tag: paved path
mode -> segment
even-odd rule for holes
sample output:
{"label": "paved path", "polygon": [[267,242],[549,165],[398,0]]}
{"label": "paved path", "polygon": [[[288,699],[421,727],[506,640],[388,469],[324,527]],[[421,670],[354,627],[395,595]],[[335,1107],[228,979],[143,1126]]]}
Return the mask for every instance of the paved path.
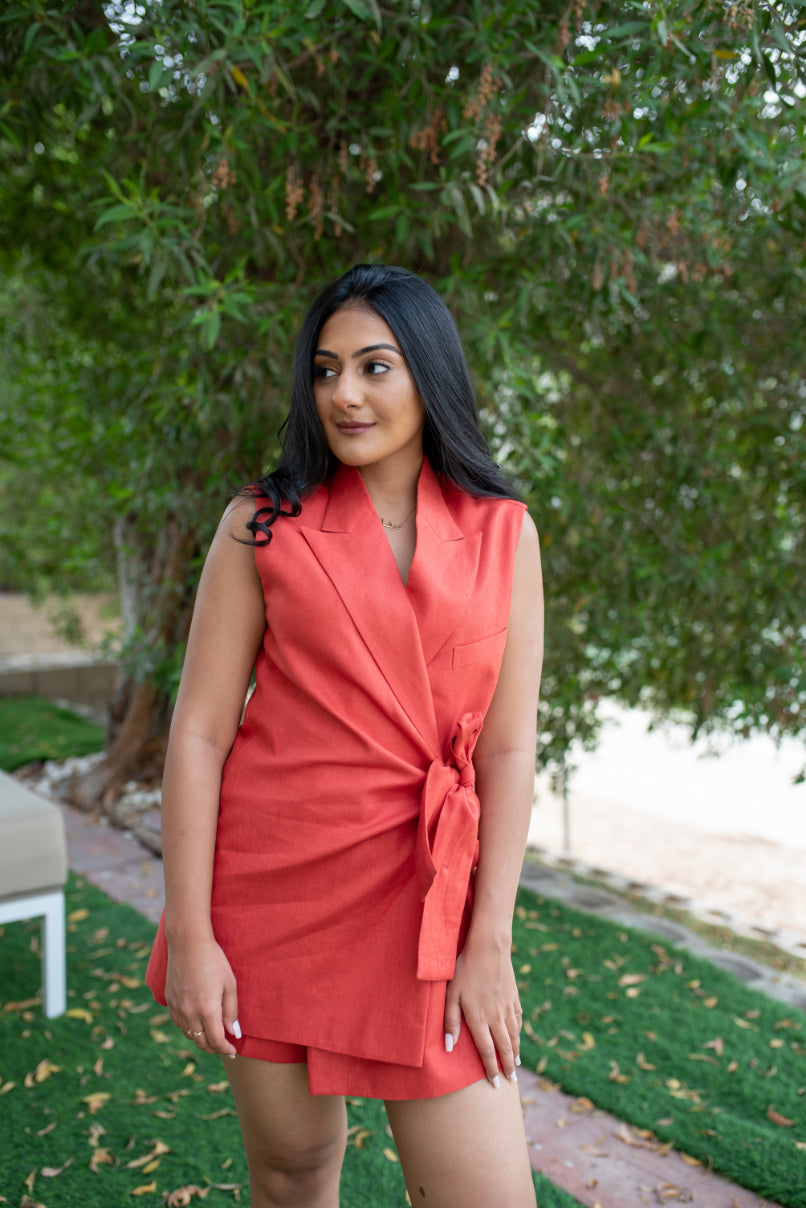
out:
{"label": "paved path", "polygon": [[[643,1205],[691,1203],[697,1208],[772,1208],[776,1206],[669,1151],[616,1118],[562,1092],[535,1073],[521,1069],[519,1079],[532,1165],[589,1208],[637,1208]],[[710,948],[693,933],[676,924],[639,913],[620,897],[603,889],[582,885],[562,870],[537,864],[526,864],[522,881],[528,888],[576,908],[655,933],[719,964],[748,984],[806,1011],[806,984],[773,972],[750,960]],[[163,906],[162,862],[131,835],[63,805],[71,867],[117,900],[127,902],[156,924]]]}

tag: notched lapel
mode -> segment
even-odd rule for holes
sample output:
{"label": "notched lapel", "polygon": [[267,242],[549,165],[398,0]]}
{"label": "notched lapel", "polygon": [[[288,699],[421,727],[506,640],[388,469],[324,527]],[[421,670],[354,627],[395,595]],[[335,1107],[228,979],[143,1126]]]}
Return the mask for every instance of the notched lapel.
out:
{"label": "notched lapel", "polygon": [[478,569],[481,544],[481,533],[465,535],[455,522],[448,508],[437,478],[426,460],[421,476],[418,497],[417,530],[417,547],[408,582],[408,594],[417,617],[424,659],[427,665],[456,629],[469,604]]}
{"label": "notched lapel", "polygon": [[420,650],[420,637],[416,616],[395,564],[391,549],[357,470],[341,468],[334,479],[320,529],[301,526],[302,535],[336,590],[375,663],[415,729],[430,750],[435,749],[437,734],[430,687],[424,659],[411,654]]}

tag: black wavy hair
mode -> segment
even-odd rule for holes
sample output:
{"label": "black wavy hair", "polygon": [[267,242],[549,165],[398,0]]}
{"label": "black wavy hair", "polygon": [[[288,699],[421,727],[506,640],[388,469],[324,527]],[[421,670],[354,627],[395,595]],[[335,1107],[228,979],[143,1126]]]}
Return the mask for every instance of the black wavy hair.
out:
{"label": "black wavy hair", "polygon": [[270,506],[259,506],[247,526],[260,545],[271,540],[271,526],[279,516],[300,515],[303,498],[329,478],[339,463],[330,450],[315,406],[313,390],[314,355],[322,327],[333,313],[348,305],[377,312],[394,333],[425,410],[424,451],[433,469],[473,496],[517,498],[517,492],[493,460],[479,427],[476,402],[458,332],[450,311],[434,289],[416,274],[397,266],[358,264],[320,290],[311,304],[297,337],[290,408],[280,434],[282,457],[276,469],[243,490],[266,498]]}

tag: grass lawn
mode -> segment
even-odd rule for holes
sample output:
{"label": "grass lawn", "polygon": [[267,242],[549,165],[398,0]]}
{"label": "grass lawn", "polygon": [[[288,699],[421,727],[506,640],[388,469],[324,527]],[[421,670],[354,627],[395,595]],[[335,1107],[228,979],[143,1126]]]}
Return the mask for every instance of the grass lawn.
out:
{"label": "grass lawn", "polygon": [[72,712],[42,698],[32,697],[0,697],[0,769],[10,772],[26,764],[41,760],[59,759],[91,753],[104,748],[104,730]]}

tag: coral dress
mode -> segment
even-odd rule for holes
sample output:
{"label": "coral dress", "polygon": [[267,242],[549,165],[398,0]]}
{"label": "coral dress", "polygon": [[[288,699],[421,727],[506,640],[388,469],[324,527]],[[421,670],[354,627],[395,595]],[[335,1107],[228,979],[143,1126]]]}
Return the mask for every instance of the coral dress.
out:
{"label": "coral dress", "polygon": [[[271,1057],[260,1041],[301,1047],[312,1091],[399,1099],[428,1097],[467,1085],[485,1074],[466,1026],[453,1053],[444,1053],[443,1020],[446,984],[452,977],[468,919],[472,872],[478,856],[479,803],[474,787],[472,752],[495,687],[505,645],[515,555],[524,506],[512,500],[472,498],[434,473],[426,459],[418,483],[416,551],[405,586],[359,471],[345,467],[304,502],[300,517],[277,519],[271,542],[254,550],[265,598],[267,626],[256,664],[256,687],[223,771],[211,907],[214,931],[235,972],[244,1054]],[[157,999],[164,1002],[166,947],[161,923],[146,978]]]}

